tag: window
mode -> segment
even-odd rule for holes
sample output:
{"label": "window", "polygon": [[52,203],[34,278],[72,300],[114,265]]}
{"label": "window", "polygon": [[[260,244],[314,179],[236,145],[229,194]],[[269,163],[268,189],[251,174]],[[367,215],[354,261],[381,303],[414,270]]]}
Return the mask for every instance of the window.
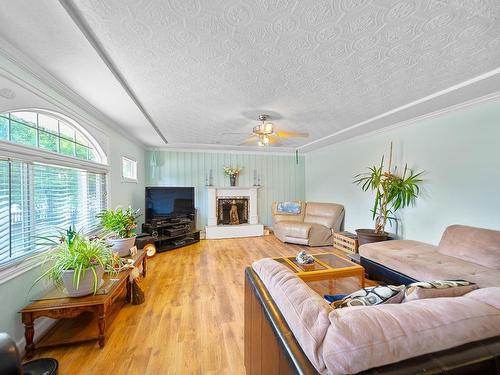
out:
{"label": "window", "polygon": [[122,159],[122,176],[125,181],[137,182],[137,162],[134,160],[123,156]]}
{"label": "window", "polygon": [[[0,148],[0,268],[4,268],[39,250],[43,250],[39,238],[56,234],[58,229],[65,230],[71,225],[85,232],[93,231],[98,225],[97,213],[107,208],[107,167],[94,162],[105,159],[105,155],[99,154],[94,146],[95,141],[84,135],[80,129],[62,120],[57,116],[51,116],[36,112],[12,112],[0,115],[0,139],[4,140]],[[51,152],[62,154],[54,156]]]}
{"label": "window", "polygon": [[21,144],[85,160],[102,162],[98,152],[87,137],[67,120],[52,113],[23,111],[19,111],[0,114],[0,140]]}
{"label": "window", "polygon": [[56,166],[38,163],[30,163],[14,160],[0,160],[0,264],[4,264],[23,257],[40,249],[37,238],[50,235],[54,235],[57,228],[67,228],[71,225],[75,225],[78,229],[89,231],[95,228],[98,223],[97,214],[106,208],[106,179],[104,174],[91,172],[74,168]]}

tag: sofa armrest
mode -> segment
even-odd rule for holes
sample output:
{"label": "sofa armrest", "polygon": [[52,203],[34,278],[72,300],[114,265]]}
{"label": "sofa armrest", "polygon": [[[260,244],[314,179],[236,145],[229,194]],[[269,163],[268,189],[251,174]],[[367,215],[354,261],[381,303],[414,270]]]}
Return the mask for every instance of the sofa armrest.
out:
{"label": "sofa armrest", "polygon": [[245,273],[244,348],[246,374],[269,374],[273,373],[286,374],[318,374],[310,362],[297,342],[283,316],[269,294],[262,281],[251,267],[246,267]]}

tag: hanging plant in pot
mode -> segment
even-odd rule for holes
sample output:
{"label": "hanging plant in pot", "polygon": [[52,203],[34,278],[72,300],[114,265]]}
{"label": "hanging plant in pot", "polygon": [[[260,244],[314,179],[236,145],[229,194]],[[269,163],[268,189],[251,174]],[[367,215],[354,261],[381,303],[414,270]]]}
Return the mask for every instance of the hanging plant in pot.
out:
{"label": "hanging plant in pot", "polygon": [[96,238],[87,238],[70,226],[67,231],[62,231],[57,235],[49,237],[40,237],[41,242],[37,245],[50,246],[48,251],[34,257],[43,257],[42,267],[47,268],[34,284],[47,277],[50,280],[57,286],[62,284],[66,289],[68,296],[75,297],[91,294],[95,294],[102,283],[103,272],[108,272],[115,273],[121,264],[120,258],[112,252],[110,248],[104,239]]}
{"label": "hanging plant in pot", "polygon": [[397,167],[392,168],[392,143],[391,141],[389,161],[386,169],[383,155],[380,165],[369,167],[369,172],[356,175],[354,183],[361,186],[362,190],[375,192],[375,200],[372,212],[372,217],[375,221],[375,229],[357,229],[358,241],[359,245],[387,240],[390,236],[385,230],[387,223],[396,220],[394,214],[400,209],[404,208],[413,204],[420,192],[419,186],[422,181],[420,178],[423,172],[416,173],[410,169],[406,164],[402,174],[398,172]]}
{"label": "hanging plant in pot", "polygon": [[141,215],[137,214],[139,210],[132,210],[129,206],[127,209],[119,208],[112,210],[103,211],[96,216],[100,219],[102,227],[108,232],[108,240],[112,245],[112,250],[122,257],[130,255],[130,250],[134,245],[136,237],[135,230],[137,226],[137,218]]}

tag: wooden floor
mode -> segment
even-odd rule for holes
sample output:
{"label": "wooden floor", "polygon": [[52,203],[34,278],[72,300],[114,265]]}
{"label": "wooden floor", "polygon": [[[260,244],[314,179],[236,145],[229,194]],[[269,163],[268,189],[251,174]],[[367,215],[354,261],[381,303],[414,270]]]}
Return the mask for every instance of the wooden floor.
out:
{"label": "wooden floor", "polygon": [[[95,341],[71,345],[40,349],[35,357],[48,356],[56,358],[60,364],[60,374],[245,374],[243,354],[244,268],[259,258],[286,255],[294,255],[303,247],[281,243],[273,235],[264,237],[224,240],[204,240],[197,244],[157,255],[148,261],[148,274],[142,285],[146,295],[146,303],[136,306],[126,304],[108,328],[106,345],[101,351]],[[359,288],[354,278],[335,284],[336,292],[350,292]],[[314,252],[332,251],[331,247],[308,249]],[[313,285],[319,291],[323,286]]]}

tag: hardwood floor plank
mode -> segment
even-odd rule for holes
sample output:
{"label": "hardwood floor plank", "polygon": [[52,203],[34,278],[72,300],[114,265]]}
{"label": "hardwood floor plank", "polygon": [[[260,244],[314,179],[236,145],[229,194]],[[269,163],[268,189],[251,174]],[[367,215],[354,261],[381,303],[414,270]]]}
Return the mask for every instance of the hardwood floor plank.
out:
{"label": "hardwood floor plank", "polygon": [[[255,260],[263,258],[297,254],[303,247],[289,244],[283,244],[272,235],[259,238],[216,240],[205,240],[190,246],[159,254],[148,261],[148,277],[140,283],[146,294],[146,302],[139,306],[125,305],[108,328],[106,346],[100,351],[96,341],[66,346],[59,346],[37,350],[35,357],[49,356],[58,359],[60,366],[60,374],[90,374],[95,375],[121,373],[136,374],[244,374],[244,268]],[[358,289],[357,278],[334,281],[335,293],[351,292]],[[305,248],[312,253],[333,251],[333,247]],[[311,285],[314,289],[327,292],[328,283],[315,283]]]}

